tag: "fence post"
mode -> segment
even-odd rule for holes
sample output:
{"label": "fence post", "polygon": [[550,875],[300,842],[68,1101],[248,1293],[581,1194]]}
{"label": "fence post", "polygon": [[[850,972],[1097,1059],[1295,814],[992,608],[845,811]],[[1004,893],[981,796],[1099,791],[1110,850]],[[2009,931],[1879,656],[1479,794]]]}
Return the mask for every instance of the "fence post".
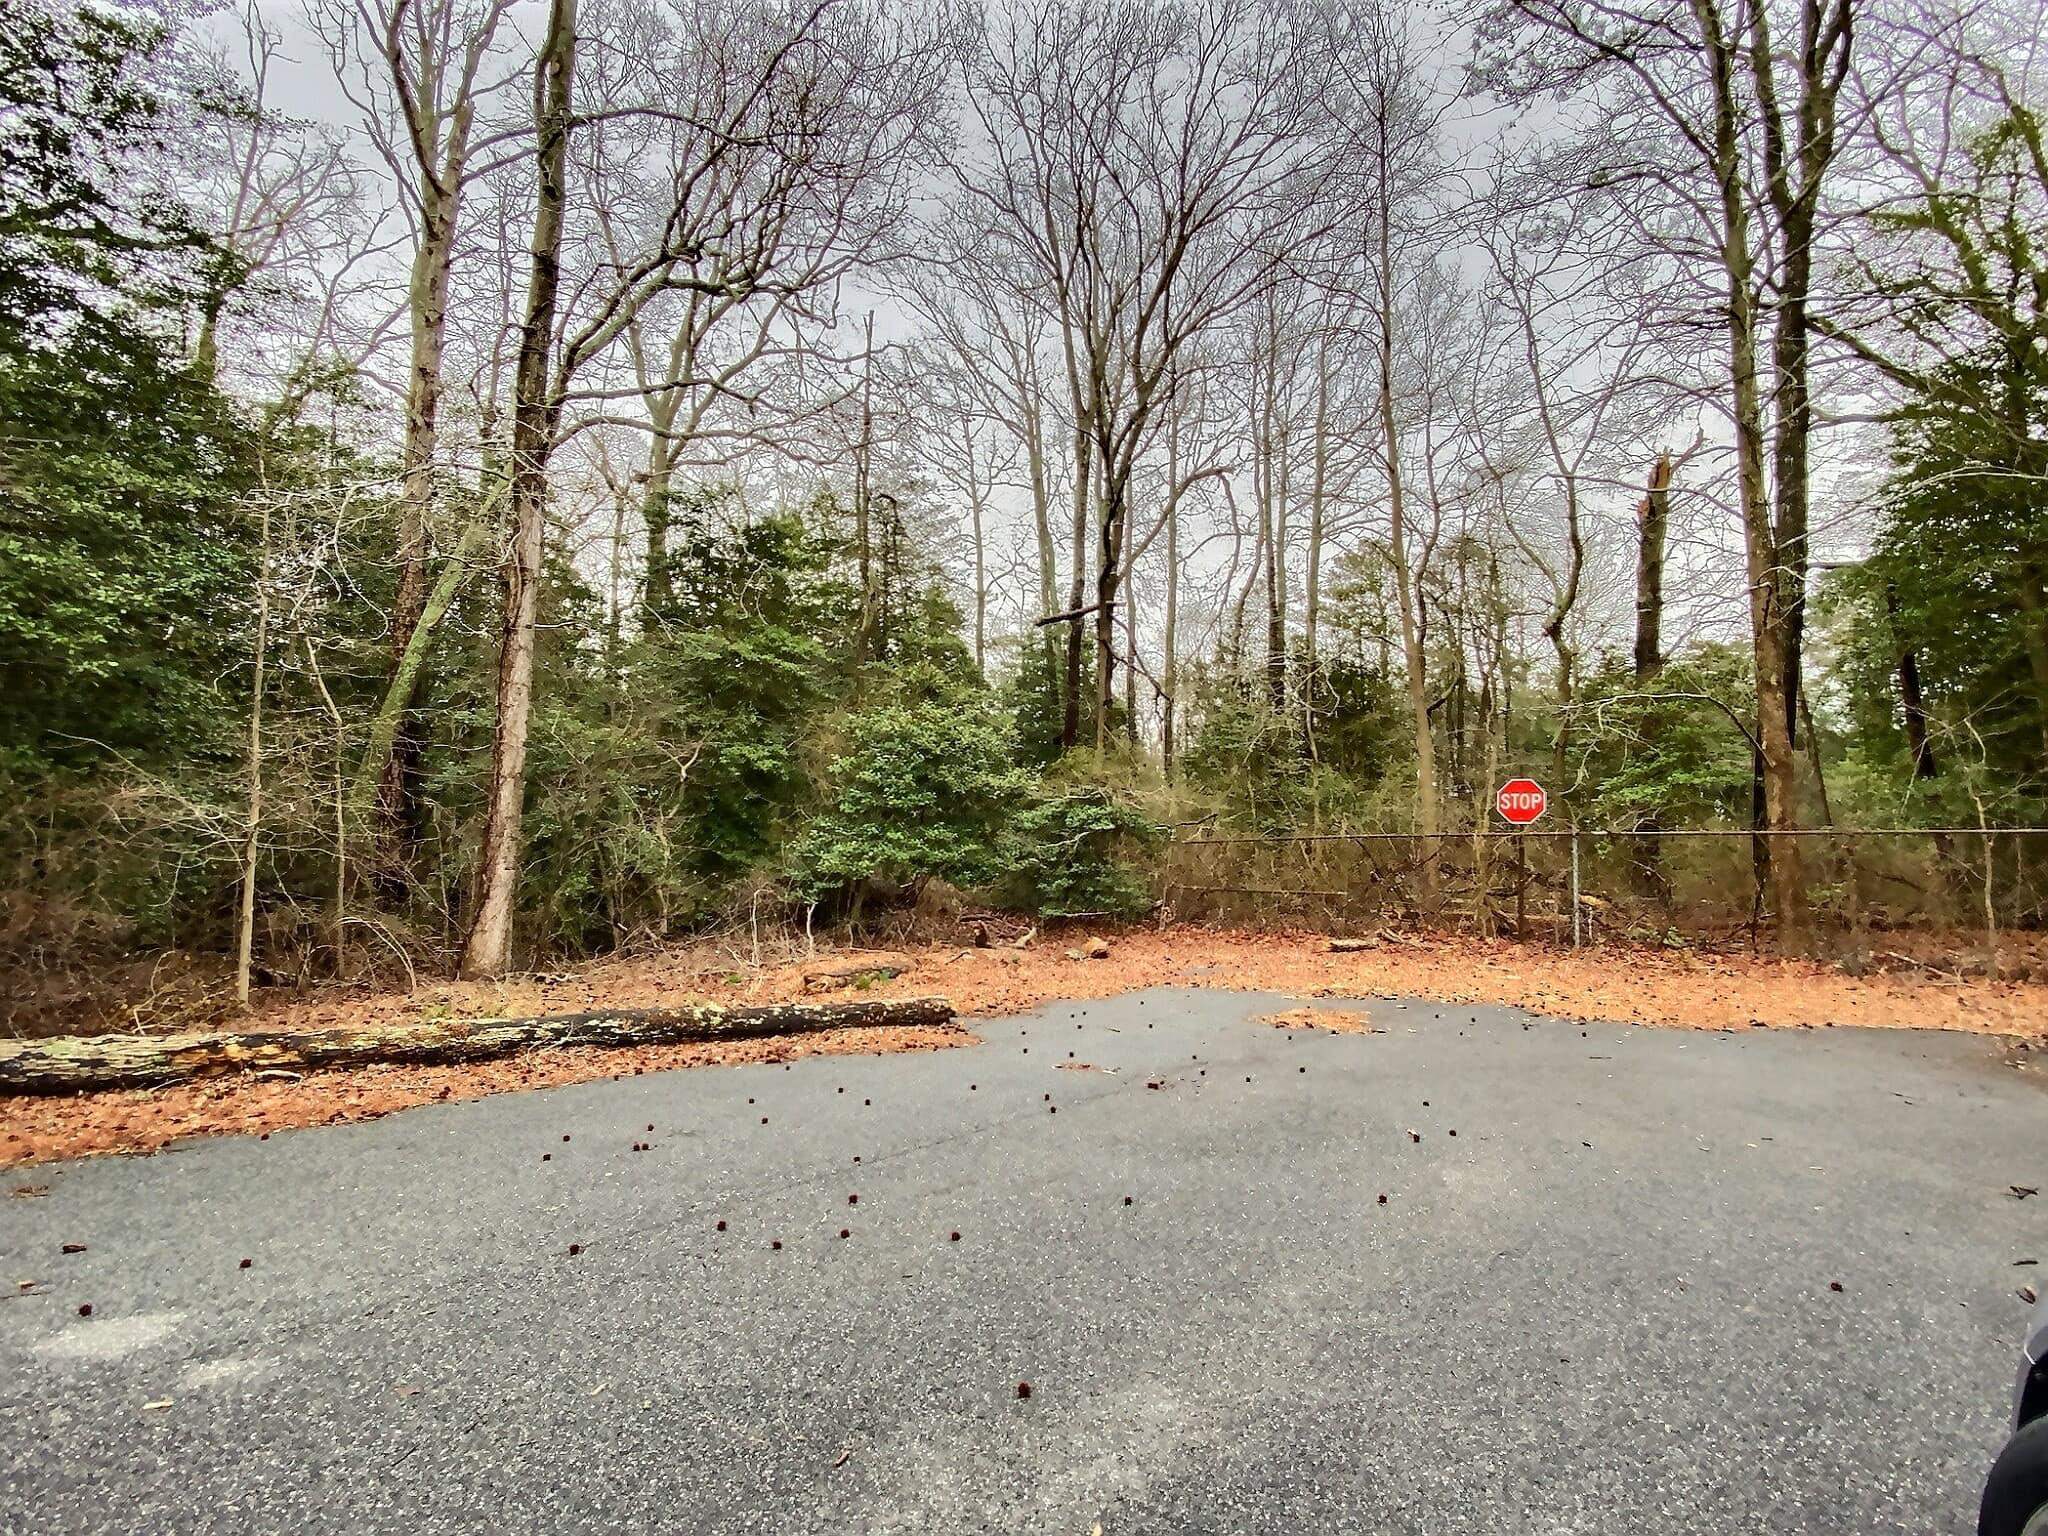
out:
{"label": "fence post", "polygon": [[1997,980],[2000,973],[1994,887],[1995,871],[1995,835],[1987,828],[1984,834],[1984,903],[1986,938],[1986,971],[1991,980]]}
{"label": "fence post", "polygon": [[1580,947],[1581,936],[1580,867],[1580,848],[1578,831],[1575,825],[1571,832],[1570,847],[1571,868],[1570,873],[1570,897],[1572,913],[1572,944],[1574,949]]}
{"label": "fence post", "polygon": [[1516,838],[1518,869],[1516,891],[1516,937],[1518,942],[1526,941],[1526,917],[1525,904],[1528,870],[1526,855],[1526,837],[1518,831]]}

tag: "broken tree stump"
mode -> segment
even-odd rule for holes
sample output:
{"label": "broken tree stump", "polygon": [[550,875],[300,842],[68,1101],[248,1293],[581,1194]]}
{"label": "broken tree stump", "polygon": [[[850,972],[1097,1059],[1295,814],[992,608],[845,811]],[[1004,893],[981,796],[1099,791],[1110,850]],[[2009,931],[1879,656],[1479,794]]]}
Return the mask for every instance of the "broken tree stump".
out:
{"label": "broken tree stump", "polygon": [[847,1028],[941,1026],[951,1023],[955,1011],[945,998],[729,1007],[714,1004],[468,1021],[418,1021],[366,1027],[287,1031],[204,1031],[159,1036],[74,1036],[0,1044],[0,1095],[52,1094],[139,1087],[263,1070],[305,1070],[386,1063],[453,1064],[486,1060],[530,1049],[557,1047],[621,1047],[737,1040]]}

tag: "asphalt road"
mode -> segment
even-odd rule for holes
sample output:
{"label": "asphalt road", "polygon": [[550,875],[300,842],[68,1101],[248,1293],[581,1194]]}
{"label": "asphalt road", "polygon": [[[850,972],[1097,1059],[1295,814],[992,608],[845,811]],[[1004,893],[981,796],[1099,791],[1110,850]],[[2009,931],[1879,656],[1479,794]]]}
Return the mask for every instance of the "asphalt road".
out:
{"label": "asphalt road", "polygon": [[986,1024],[981,1047],[944,1053],[673,1073],[414,1110],[379,1122],[20,1171],[47,1196],[0,1199],[0,1528],[10,1531],[846,1531],[1623,1533],[1966,1532],[2004,1420],[2033,1257],[2048,1261],[2048,1198],[2015,1200],[2009,1184],[2048,1186],[2048,1094],[1981,1038],[1876,1032],[1701,1034],[1538,1021],[1515,1012],[1373,1002],[1374,1036],[1285,1033],[1247,1023],[1280,999],[1156,991]]}

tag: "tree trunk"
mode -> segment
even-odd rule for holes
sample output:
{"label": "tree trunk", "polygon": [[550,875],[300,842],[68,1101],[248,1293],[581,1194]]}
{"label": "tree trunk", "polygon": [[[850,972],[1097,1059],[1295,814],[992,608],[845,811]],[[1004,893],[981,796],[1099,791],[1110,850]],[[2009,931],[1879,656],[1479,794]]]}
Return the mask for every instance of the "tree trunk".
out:
{"label": "tree trunk", "polygon": [[649,448],[642,511],[645,542],[642,587],[643,614],[658,616],[667,612],[673,602],[668,543],[672,522],[671,499],[675,445],[668,435],[676,416],[681,395],[676,391],[650,407],[650,423],[654,429]]}
{"label": "tree trunk", "polygon": [[[1919,781],[1937,777],[1938,770],[1928,731],[1928,718],[1916,654],[1912,647],[1903,645],[1899,649],[1898,674],[1904,723],[1913,777]],[[1886,607],[1896,640],[1899,621],[1899,608],[1895,590],[1888,583],[1885,594]]]}
{"label": "tree trunk", "polygon": [[1408,565],[1406,510],[1393,382],[1395,307],[1392,267],[1391,212],[1393,194],[1387,124],[1381,119],[1375,157],[1377,231],[1376,306],[1377,332],[1377,401],[1388,486],[1389,539],[1406,675],[1406,690],[1415,751],[1415,827],[1422,840],[1422,861],[1425,894],[1434,902],[1438,886],[1436,835],[1438,829],[1436,766],[1427,695],[1424,651],[1414,580]]}
{"label": "tree trunk", "polygon": [[863,369],[860,402],[860,437],[855,454],[854,510],[855,522],[855,546],[860,602],[854,648],[857,665],[869,660],[874,641],[879,607],[873,570],[871,499],[872,459],[872,385],[873,311],[866,318]]}
{"label": "tree trunk", "polygon": [[1162,688],[1162,771],[1169,784],[1174,782],[1177,758],[1178,618],[1178,594],[1180,570],[1178,513],[1180,476],[1178,422],[1169,424],[1168,477],[1170,496],[1166,514],[1166,568],[1163,621]]}
{"label": "tree trunk", "polygon": [[499,498],[494,494],[462,535],[428,595],[405,653],[401,657],[371,722],[369,737],[351,794],[360,809],[367,809],[378,787],[377,765],[388,759],[404,713],[404,701],[416,689],[433,633],[456,597],[472,555],[494,522],[494,507]]}
{"label": "tree trunk", "polygon": [[1797,838],[1767,836],[1795,828],[1798,819],[1793,717],[1797,699],[1786,688],[1798,661],[1764,467],[1765,440],[1749,219],[1741,177],[1737,104],[1730,45],[1715,20],[1705,26],[1715,85],[1714,172],[1722,206],[1722,261],[1728,292],[1726,319],[1729,340],[1738,486],[1748,567],[1757,712],[1760,848],[1768,858],[1768,876],[1783,948],[1797,949],[1804,929],[1805,900]]}
{"label": "tree trunk", "polygon": [[1088,546],[1088,513],[1093,487],[1092,439],[1084,427],[1076,427],[1072,522],[1072,566],[1069,585],[1069,611],[1075,615],[1069,622],[1066,648],[1061,745],[1069,750],[1078,742],[1084,637],[1082,609],[1084,605]]}
{"label": "tree trunk", "polygon": [[2034,686],[2043,748],[2043,762],[2048,765],[2048,596],[2044,596],[2044,585],[2039,571],[2023,564],[2015,584],[2016,595],[2022,618],[2020,628]]}
{"label": "tree trunk", "polygon": [[500,975],[509,964],[512,923],[519,879],[526,753],[532,703],[535,639],[550,459],[559,409],[548,382],[560,276],[577,0],[552,0],[548,31],[536,63],[537,203],[532,245],[529,295],[517,358],[511,482],[512,534],[504,566],[504,607],[500,646],[496,721],[471,923],[459,969],[465,977]]}
{"label": "tree trunk", "polygon": [[1276,315],[1269,322],[1261,427],[1257,440],[1258,458],[1263,467],[1259,482],[1260,512],[1268,554],[1266,573],[1266,662],[1269,703],[1276,715],[1286,713],[1287,660],[1285,646],[1286,571],[1285,563],[1287,482],[1285,465],[1286,439],[1278,397],[1279,347]]}
{"label": "tree trunk", "polygon": [[1669,453],[1661,453],[1650,472],[1645,496],[1638,507],[1639,538],[1636,571],[1634,678],[1640,686],[1662,669],[1661,628],[1664,602],[1663,585],[1673,467]]}
{"label": "tree trunk", "polygon": [[[421,167],[419,243],[414,253],[408,293],[411,345],[402,447],[395,587],[389,644],[390,676],[395,683],[418,627],[427,595],[426,570],[429,520],[436,498],[439,411],[454,248],[472,108],[466,100],[454,110],[444,164]],[[385,901],[394,904],[404,896],[404,872],[416,842],[419,814],[419,782],[425,742],[411,715],[422,669],[414,666],[399,699],[397,727],[377,767],[376,880]]]}
{"label": "tree trunk", "polygon": [[154,1037],[131,1035],[73,1036],[26,1042],[0,1042],[0,1095],[60,1094],[143,1087],[252,1071],[310,1071],[387,1063],[456,1064],[494,1059],[529,1049],[575,1047],[612,1048],[729,1041],[853,1028],[950,1026],[955,1012],[943,997],[905,1000],[786,1004],[731,1008],[715,1004],[475,1021],[428,1020],[362,1027],[291,1031],[192,1032]]}
{"label": "tree trunk", "polygon": [[1051,524],[1050,497],[1042,423],[1037,414],[1036,401],[1027,404],[1026,449],[1034,532],[1038,561],[1040,613],[1047,615],[1057,611],[1057,565],[1056,546]]}
{"label": "tree trunk", "polygon": [[1106,750],[1111,709],[1114,698],[1114,623],[1120,575],[1127,489],[1122,483],[1110,484],[1105,472],[1105,491],[1100,531],[1095,620],[1096,663],[1095,744],[1098,756]]}
{"label": "tree trunk", "polygon": [[1328,407],[1330,380],[1327,358],[1327,332],[1319,348],[1310,502],[1310,523],[1304,573],[1304,660],[1312,676],[1318,658],[1322,560],[1329,472],[1328,429]]}
{"label": "tree trunk", "polygon": [[269,499],[265,494],[260,515],[259,552],[256,592],[256,624],[253,644],[250,712],[246,748],[246,814],[242,847],[237,929],[236,984],[237,1001],[246,1008],[250,1002],[253,965],[254,916],[263,803],[262,752],[263,705],[267,676],[269,630],[272,526]]}
{"label": "tree trunk", "polygon": [[970,432],[964,445],[972,527],[974,582],[974,630],[973,653],[977,674],[986,680],[986,643],[988,592],[984,527],[984,491],[979,478],[975,458],[975,446]]}
{"label": "tree trunk", "polygon": [[[1661,634],[1664,600],[1663,585],[1674,467],[1669,453],[1660,453],[1649,473],[1646,492],[1637,509],[1639,535],[1636,570],[1634,681],[1644,689],[1664,667]],[[1668,904],[1670,888],[1662,867],[1661,818],[1653,811],[1639,819],[1642,836],[1630,840],[1633,855],[1631,865],[1639,891]]]}
{"label": "tree trunk", "polygon": [[[1406,678],[1406,690],[1415,754],[1415,827],[1423,843],[1424,887],[1433,897],[1437,883],[1435,836],[1438,829],[1435,750],[1427,694],[1425,660],[1416,605],[1415,584],[1408,566],[1406,514],[1399,439],[1392,388],[1391,296],[1383,276],[1379,374],[1379,408],[1388,481],[1390,546]],[[1382,233],[1382,260],[1386,259],[1386,237]]]}

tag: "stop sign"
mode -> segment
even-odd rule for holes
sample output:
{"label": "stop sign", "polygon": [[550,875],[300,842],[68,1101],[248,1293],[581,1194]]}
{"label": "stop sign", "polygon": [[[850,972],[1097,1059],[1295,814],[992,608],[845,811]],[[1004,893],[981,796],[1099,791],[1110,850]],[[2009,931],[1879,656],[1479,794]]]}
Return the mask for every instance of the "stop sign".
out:
{"label": "stop sign", "polygon": [[1540,784],[1528,777],[1517,777],[1501,785],[1497,793],[1496,808],[1502,819],[1516,826],[1526,826],[1541,817],[1547,808],[1547,793]]}

